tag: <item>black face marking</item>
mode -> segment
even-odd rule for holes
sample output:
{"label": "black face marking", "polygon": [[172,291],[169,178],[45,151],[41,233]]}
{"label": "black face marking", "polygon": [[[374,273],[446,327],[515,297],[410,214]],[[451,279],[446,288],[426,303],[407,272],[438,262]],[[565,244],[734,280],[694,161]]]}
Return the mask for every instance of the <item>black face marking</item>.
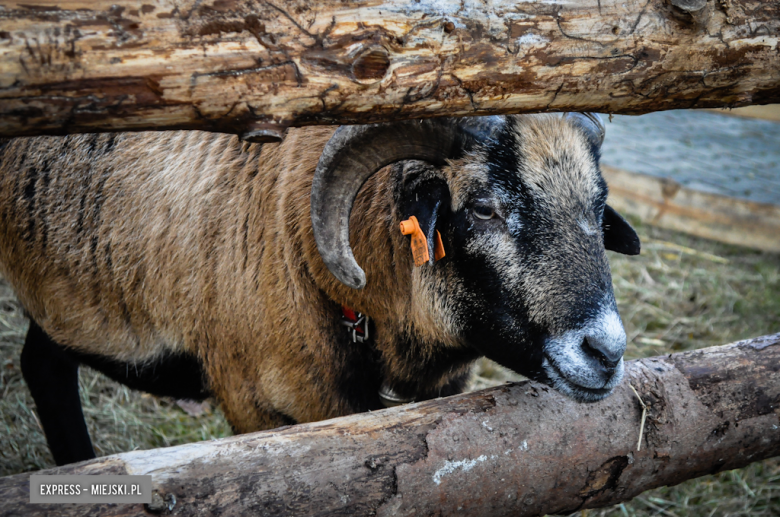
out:
{"label": "black face marking", "polygon": [[[471,345],[481,353],[505,366],[512,367],[522,373],[527,374],[527,369],[517,364],[516,357],[525,357],[528,365],[541,364],[542,356],[542,348],[537,337],[543,333],[526,316],[529,312],[526,302],[508,289],[501,281],[499,272],[480,255],[464,252],[468,247],[468,240],[473,235],[475,226],[469,219],[467,209],[451,215],[451,229],[448,233],[448,240],[452,243],[451,266],[463,284],[463,290],[469,294],[469,299],[463,301],[467,304],[469,314],[464,321],[464,336]],[[520,250],[522,254],[532,253],[533,249],[530,245],[522,244]]]}
{"label": "black face marking", "polygon": [[491,184],[494,183],[513,198],[519,201],[530,202],[526,186],[517,173],[519,169],[520,159],[515,150],[515,144],[516,124],[512,118],[507,123],[502,126],[495,138],[489,141],[485,147],[488,169],[488,174]]}

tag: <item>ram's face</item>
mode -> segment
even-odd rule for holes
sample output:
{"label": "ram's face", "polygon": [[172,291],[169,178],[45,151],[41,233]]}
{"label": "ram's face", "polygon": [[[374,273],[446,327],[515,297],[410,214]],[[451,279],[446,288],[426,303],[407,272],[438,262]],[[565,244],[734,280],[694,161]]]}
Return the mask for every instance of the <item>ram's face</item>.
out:
{"label": "ram's face", "polygon": [[465,340],[490,358],[533,379],[547,382],[568,396],[583,401],[595,401],[607,396],[622,378],[626,337],[615,303],[605,248],[603,227],[607,189],[598,169],[598,149],[583,136],[582,131],[556,117],[509,118],[494,138],[445,170],[451,198],[451,209],[439,226],[445,229],[448,260],[443,266],[458,314],[457,319]]}
{"label": "ram's face", "polygon": [[[412,272],[412,304],[418,321],[412,325],[429,340],[454,347],[464,342],[511,369],[549,383],[576,400],[593,401],[607,396],[622,377],[625,334],[616,309],[605,248],[632,255],[639,252],[639,239],[629,225],[605,203],[607,190],[598,168],[598,155],[605,128],[596,114],[569,113],[562,115],[530,115],[457,119],[431,119],[339,128],[324,148],[312,182],[312,227],[322,261],[340,282],[355,289],[366,285],[365,273],[356,262],[349,243],[349,215],[354,199],[363,182],[385,164],[398,163],[392,183],[396,223],[415,215],[427,239],[430,262]],[[437,230],[442,233],[446,257],[436,264],[433,259]]]}

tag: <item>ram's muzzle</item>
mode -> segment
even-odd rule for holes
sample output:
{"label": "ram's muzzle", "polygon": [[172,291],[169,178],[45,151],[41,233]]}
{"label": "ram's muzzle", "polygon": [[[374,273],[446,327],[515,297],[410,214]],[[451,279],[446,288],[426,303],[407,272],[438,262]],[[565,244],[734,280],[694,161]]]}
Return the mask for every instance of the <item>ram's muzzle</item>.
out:
{"label": "ram's muzzle", "polygon": [[559,391],[576,400],[586,402],[598,401],[609,395],[622,379],[624,370],[623,355],[626,345],[626,335],[617,311],[612,305],[577,330],[571,330],[559,336],[548,338],[543,346],[544,354],[542,365],[547,382]]}

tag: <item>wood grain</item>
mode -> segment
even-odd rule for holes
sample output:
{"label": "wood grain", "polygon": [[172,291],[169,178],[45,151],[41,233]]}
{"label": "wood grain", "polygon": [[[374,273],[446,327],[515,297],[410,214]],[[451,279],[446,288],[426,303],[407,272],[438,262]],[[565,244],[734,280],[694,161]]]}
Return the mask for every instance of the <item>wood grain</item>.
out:
{"label": "wood grain", "polygon": [[0,11],[0,136],[155,129],[199,129],[241,134],[254,141],[279,139],[289,125],[361,123],[406,118],[546,111],[587,111],[637,113],[678,108],[731,107],[780,101],[780,2],[752,0],[707,1],[703,8],[690,13],[665,0],[586,0],[564,3],[530,1],[478,0],[299,0],[65,1],[28,0],[2,3]]}

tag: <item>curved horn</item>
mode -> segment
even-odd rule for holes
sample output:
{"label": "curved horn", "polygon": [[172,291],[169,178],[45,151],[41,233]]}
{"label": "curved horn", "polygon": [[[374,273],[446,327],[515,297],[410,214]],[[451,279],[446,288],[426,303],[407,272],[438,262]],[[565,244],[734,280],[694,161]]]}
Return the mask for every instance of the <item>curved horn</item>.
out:
{"label": "curved horn", "polygon": [[598,113],[581,113],[572,112],[563,114],[563,118],[569,119],[578,127],[583,129],[588,139],[596,148],[600,148],[604,140],[605,134],[605,127],[601,118]]}
{"label": "curved horn", "polygon": [[365,273],[356,262],[349,243],[349,218],[354,200],[359,190],[368,178],[384,166],[401,160],[412,159],[424,160],[435,165],[443,165],[447,159],[455,156],[463,149],[470,135],[461,130],[457,119],[439,118],[435,119],[402,121],[390,123],[340,127],[334,134],[324,148],[313,178],[311,200],[311,213],[314,237],[323,261],[336,278],[349,287],[359,289],[364,287],[366,280]]}

